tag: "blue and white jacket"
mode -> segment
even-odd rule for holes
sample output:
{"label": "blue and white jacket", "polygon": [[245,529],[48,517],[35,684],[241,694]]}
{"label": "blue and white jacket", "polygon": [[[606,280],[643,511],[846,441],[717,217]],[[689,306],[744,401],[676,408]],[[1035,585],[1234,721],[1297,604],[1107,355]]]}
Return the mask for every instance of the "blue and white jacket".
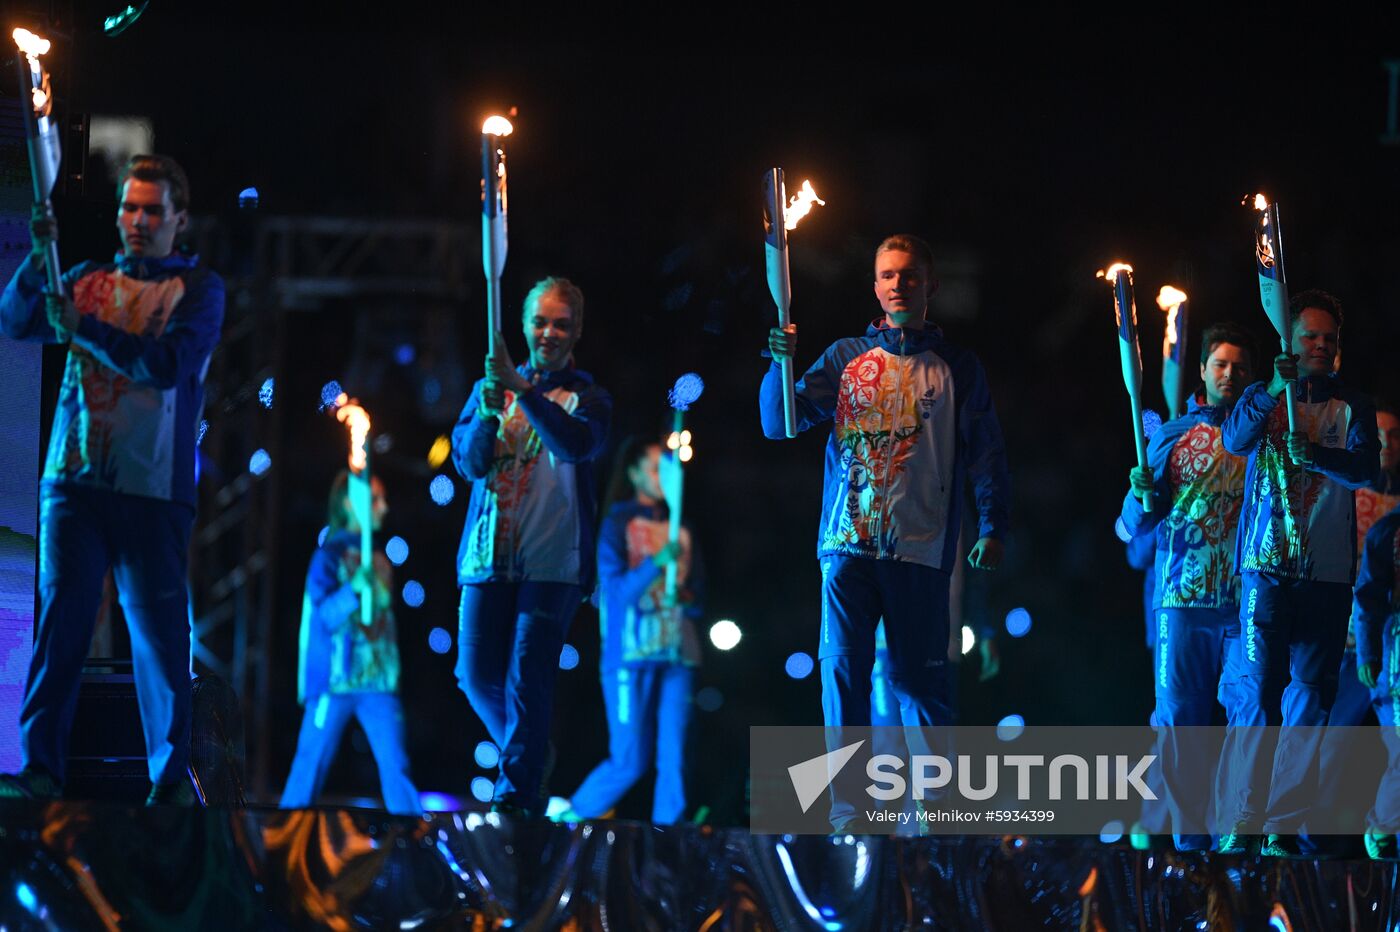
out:
{"label": "blue and white jacket", "polygon": [[[391,606],[379,610],[369,626],[362,624],[360,597],[350,583],[360,563],[360,533],[341,530],[330,533],[313,555],[308,568],[299,637],[298,698],[303,705],[325,693],[337,694],[359,692],[397,693],[399,683],[400,665],[395,619]],[[386,591],[391,586],[392,570],[383,553],[375,553],[375,572]]]}
{"label": "blue and white jacket", "polygon": [[1400,508],[1396,508],[1375,522],[1365,539],[1354,595],[1353,620],[1359,666],[1379,662],[1383,674],[1378,679],[1375,695],[1400,697]]}
{"label": "blue and white jacket", "polygon": [[1288,428],[1287,405],[1267,392],[1263,381],[1249,386],[1222,426],[1225,450],[1248,458],[1245,499],[1237,542],[1236,563],[1239,572],[1259,572],[1282,578],[1352,584],[1355,562],[1355,509],[1352,491],[1373,482],[1379,470],[1379,442],[1374,407],[1369,398],[1346,387],[1335,375],[1300,378],[1295,391],[1296,423],[1312,442],[1315,462],[1306,467],[1295,466],[1288,456],[1285,439]]}
{"label": "blue and white jacket", "polygon": [[[42,481],[77,485],[195,505],[195,455],[197,428],[203,406],[203,384],[211,354],[219,339],[224,313],[224,286],[217,274],[197,266],[197,258],[175,254],[159,259],[132,259],[119,254],[111,264],[83,263],[63,275],[64,286],[82,315],[72,336],[55,413]],[[47,343],[59,342],[45,312],[46,278],[27,257],[0,297],[0,328],[10,338]]]}
{"label": "blue and white jacket", "polygon": [[[946,342],[940,329],[928,323],[923,330],[891,328],[881,319],[872,323],[863,337],[843,339],[829,347],[796,385],[798,430],[834,421],[826,453],[822,515],[817,556],[844,555],[911,562],[951,572],[955,561],[965,476],[973,481],[978,517],[978,536],[1004,537],[1009,523],[1010,481],[1002,435],[983,368],[974,354]],[[769,439],[785,439],[780,368],[775,359],[763,379],[759,397],[762,426]]]}
{"label": "blue and white jacket", "polygon": [[1246,460],[1224,450],[1221,427],[1230,409],[1204,404],[1201,396],[1190,397],[1186,414],[1161,426],[1153,435],[1147,451],[1148,463],[1154,474],[1154,509],[1146,513],[1139,498],[1130,492],[1125,498],[1121,514],[1124,526],[1134,538],[1155,533],[1155,605],[1173,608],[1220,608],[1238,606],[1240,585],[1234,564],[1237,532],[1245,483]]}
{"label": "blue and white jacket", "polygon": [[665,572],[650,558],[665,545],[669,537],[668,510],[664,504],[649,505],[632,498],[612,505],[599,530],[597,568],[602,672],[650,663],[698,665],[701,654],[694,621],[702,616],[703,571],[688,527],[682,525],[677,577],[679,590],[688,597],[679,605],[664,606]]}
{"label": "blue and white jacket", "polygon": [[473,484],[466,522],[457,557],[458,584],[531,581],[576,584],[589,592],[593,584],[596,505],[592,464],[605,446],[612,410],[611,398],[587,373],[571,368],[543,373],[523,364],[516,369],[532,383],[532,389],[518,396],[508,390],[503,418],[480,418],[477,413],[483,380],[477,380],[452,435],[453,461],[459,473]]}

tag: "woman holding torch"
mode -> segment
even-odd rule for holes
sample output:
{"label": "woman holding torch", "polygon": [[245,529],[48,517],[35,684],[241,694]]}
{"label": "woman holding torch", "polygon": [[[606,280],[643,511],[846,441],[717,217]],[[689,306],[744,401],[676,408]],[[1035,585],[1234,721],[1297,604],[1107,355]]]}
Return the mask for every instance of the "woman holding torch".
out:
{"label": "woman holding torch", "polygon": [[535,283],[524,303],[523,328],[529,353],[528,363],[513,367],[499,334],[486,361],[486,376],[475,385],[453,433],[453,461],[460,474],[474,485],[456,564],[462,588],[457,679],[500,752],[500,771],[493,797],[493,810],[526,818],[543,814],[542,795],[554,685],[564,635],[583,594],[593,587],[595,509],[592,464],[604,446],[611,418],[611,397],[587,374],[573,367],[573,350],[582,332],[584,301],[581,291],[567,279],[550,277]]}
{"label": "woman holding torch", "polygon": [[[361,529],[378,530],[388,510],[382,482],[372,478],[369,515],[360,514],[350,493],[350,472],[343,469],[333,482],[329,498],[327,536],[312,557],[307,575],[300,635],[298,698],[306,708],[292,767],[280,804],[283,809],[312,805],[323,784],[343,732],[352,715],[360,721],[378,766],[385,809],[396,814],[421,814],[417,790],[409,778],[404,736],[404,717],[397,693],[400,667],[395,621],[391,606],[389,562],[382,552],[373,553],[373,567],[361,563]],[[362,619],[362,596],[368,592],[372,608],[368,624]]]}

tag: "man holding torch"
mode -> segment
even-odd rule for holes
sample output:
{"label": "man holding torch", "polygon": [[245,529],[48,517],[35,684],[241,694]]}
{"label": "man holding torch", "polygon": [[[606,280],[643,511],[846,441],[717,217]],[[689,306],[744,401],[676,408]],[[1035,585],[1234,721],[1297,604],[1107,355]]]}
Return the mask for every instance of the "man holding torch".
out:
{"label": "man holding torch", "polygon": [[[1165,424],[1153,434],[1147,453],[1148,466],[1132,469],[1121,518],[1131,538],[1155,537],[1154,602],[1149,617],[1155,635],[1154,660],[1155,724],[1161,728],[1159,747],[1174,825],[1174,839],[1178,850],[1205,850],[1211,841],[1199,828],[1206,827],[1214,773],[1202,765],[1216,756],[1201,739],[1212,720],[1217,696],[1230,716],[1231,676],[1225,673],[1229,646],[1239,635],[1239,585],[1234,566],[1236,534],[1242,502],[1246,462],[1223,448],[1220,428],[1251,376],[1250,338],[1237,328],[1224,324],[1209,327],[1202,337],[1201,390],[1188,400],[1188,413]],[[1145,511],[1141,500],[1151,491],[1154,508]],[[1178,827],[1192,823],[1198,830],[1187,834]]]}
{"label": "man holding torch", "polygon": [[595,501],[592,465],[604,447],[611,419],[612,399],[588,374],[574,368],[573,350],[582,332],[584,301],[582,292],[568,279],[552,277],[537,282],[526,297],[522,321],[530,361],[514,368],[499,333],[486,360],[486,376],[475,385],[453,433],[453,461],[460,474],[474,485],[457,559],[458,581],[462,587],[457,680],[502,754],[492,807],[497,811],[525,818],[543,815],[542,795],[554,685],[566,629],[594,578]]}
{"label": "man holding torch", "polygon": [[130,159],[119,180],[116,223],[122,246],[113,263],[83,263],[62,276],[68,297],[46,293],[45,258],[57,230],[45,211],[37,211],[31,227],[33,250],[0,297],[0,325],[9,338],[70,344],[41,485],[40,615],[21,718],[23,771],[0,777],[0,795],[50,797],[60,795],[81,669],[92,636],[104,575],[111,566],[130,630],[153,802],[191,802],[194,794],[187,777],[191,721],[190,644],[186,581],[187,547],[196,507],[194,458],[205,371],[221,330],[225,290],[219,277],[174,249],[177,235],[188,226],[189,185],[183,170],[168,156],[142,155]]}
{"label": "man holding torch", "polygon": [[[1267,747],[1263,728],[1236,728],[1228,760],[1230,791],[1222,802],[1222,825],[1234,827],[1220,841],[1221,851],[1244,851],[1249,835],[1261,830],[1270,836],[1264,851],[1270,854],[1297,853],[1296,838],[1318,791],[1318,748],[1335,696],[1347,631],[1356,552],[1354,492],[1377,476],[1379,447],[1373,403],[1345,385],[1334,373],[1342,315],[1340,301],[1325,292],[1310,289],[1290,301],[1290,352],[1275,357],[1272,380],[1249,385],[1223,425],[1223,445],[1228,452],[1248,458],[1244,503],[1236,546],[1236,565],[1242,577],[1240,636],[1235,646],[1237,724],[1244,726],[1286,725],[1274,750]],[[1296,430],[1290,430],[1287,406],[1279,402],[1292,389]]]}
{"label": "man holding torch", "polygon": [[[876,251],[874,291],[884,313],[859,337],[840,340],[827,349],[796,386],[797,431],[833,421],[827,452],[818,553],[823,572],[823,609],[819,651],[828,747],[843,747],[841,727],[871,725],[871,681],[877,622],[884,617],[890,667],[888,674],[906,726],[951,725],[955,717],[948,660],[950,575],[957,552],[963,484],[969,478],[975,489],[979,537],[967,559],[974,568],[994,570],[1001,561],[1009,517],[1009,476],[1002,437],[983,367],[973,353],[950,344],[925,317],[935,286],[931,248],[917,236],[895,235],[882,242]],[[785,439],[780,361],[796,355],[796,330],[791,326],[769,331],[772,361],[760,387],[760,416],[766,437]],[[851,795],[833,786],[832,824],[838,831],[857,818]]]}

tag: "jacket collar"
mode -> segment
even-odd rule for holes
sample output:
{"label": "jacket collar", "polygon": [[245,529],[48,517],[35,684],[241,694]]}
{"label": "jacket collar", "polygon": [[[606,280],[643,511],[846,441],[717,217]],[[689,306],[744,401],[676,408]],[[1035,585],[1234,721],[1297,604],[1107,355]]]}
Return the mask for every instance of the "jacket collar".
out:
{"label": "jacket collar", "polygon": [[923,329],[901,328],[890,327],[883,317],[871,322],[866,332],[866,337],[879,347],[894,355],[914,355],[944,344],[942,330],[927,320]]}
{"label": "jacket collar", "polygon": [[170,273],[191,269],[195,267],[198,261],[198,255],[185,255],[178,252],[173,252],[167,256],[159,258],[141,257],[130,257],[118,251],[114,259],[115,266],[123,275],[138,279],[147,279]]}

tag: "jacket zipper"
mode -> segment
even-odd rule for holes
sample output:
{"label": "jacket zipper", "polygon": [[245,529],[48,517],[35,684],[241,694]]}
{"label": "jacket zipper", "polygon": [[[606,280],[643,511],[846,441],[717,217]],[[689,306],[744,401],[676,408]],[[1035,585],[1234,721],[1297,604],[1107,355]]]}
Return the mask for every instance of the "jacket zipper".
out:
{"label": "jacket zipper", "polygon": [[891,407],[891,423],[888,435],[888,448],[886,456],[884,474],[882,478],[879,517],[877,524],[877,546],[878,558],[884,558],[886,554],[884,542],[884,532],[886,520],[889,477],[893,458],[895,438],[898,422],[900,394],[904,372],[904,360],[905,330],[901,328],[899,354],[896,358],[897,372],[894,397]]}

